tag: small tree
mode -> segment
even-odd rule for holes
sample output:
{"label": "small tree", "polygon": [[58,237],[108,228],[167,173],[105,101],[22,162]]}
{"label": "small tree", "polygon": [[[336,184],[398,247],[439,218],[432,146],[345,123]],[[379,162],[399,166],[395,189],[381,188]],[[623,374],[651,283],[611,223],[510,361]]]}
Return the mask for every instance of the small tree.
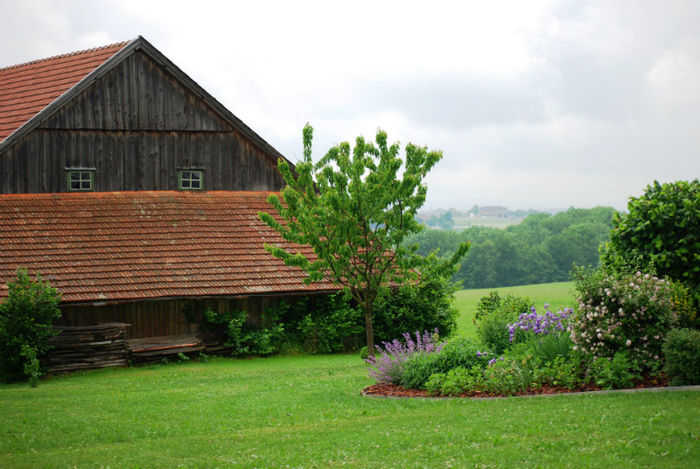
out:
{"label": "small tree", "polygon": [[52,325],[53,320],[60,318],[61,314],[58,306],[61,297],[57,290],[41,279],[39,273],[33,281],[26,269],[18,268],[15,281],[8,283],[8,297],[0,306],[0,377],[4,380],[12,380],[28,378],[34,386],[40,374],[39,365],[39,358],[50,350],[48,339],[57,334]]}
{"label": "small tree", "polygon": [[[399,156],[399,144],[387,145],[387,134],[381,130],[377,132],[375,145],[358,136],[353,150],[347,142],[334,147],[314,166],[311,157],[313,128],[307,124],[303,129],[304,158],[296,167],[296,176],[284,160],[279,160],[278,167],[287,185],[282,192],[284,203],[274,194],[268,199],[285,223],[280,222],[268,213],[259,213],[260,218],[290,242],[311,246],[316,256],[314,260],[281,247],[266,244],[265,249],[288,265],[300,267],[308,274],[306,283],[330,278],[355,300],[364,313],[368,353],[374,355],[374,338],[372,318],[375,302],[390,283],[399,285],[416,278],[422,258],[414,254],[416,247],[405,247],[401,245],[406,236],[422,229],[413,218],[425,201],[427,188],[422,182],[427,173],[443,156],[440,152],[409,144],[405,148],[405,162]],[[454,265],[469,249],[465,242],[445,264]]]}

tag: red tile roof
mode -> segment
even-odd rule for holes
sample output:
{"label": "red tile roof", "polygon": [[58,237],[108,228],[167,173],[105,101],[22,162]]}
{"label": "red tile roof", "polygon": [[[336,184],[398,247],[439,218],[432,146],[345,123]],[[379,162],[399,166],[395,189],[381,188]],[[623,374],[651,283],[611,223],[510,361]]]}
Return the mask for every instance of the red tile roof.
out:
{"label": "red tile roof", "polygon": [[[262,242],[291,246],[257,218],[260,210],[273,211],[266,199],[270,192],[183,192],[161,191],[152,192],[63,193],[57,194],[5,194],[0,200],[0,299],[7,297],[7,281],[12,279],[18,266],[26,267],[33,274],[38,272],[62,292],[64,303],[107,301],[127,301],[174,297],[230,296],[337,290],[331,283],[302,284],[304,273],[286,265],[263,250]],[[311,248],[303,247],[298,250],[309,255]]]}
{"label": "red tile roof", "polygon": [[6,138],[30,119],[71,88],[127,45],[128,41],[111,45],[34,61],[0,69],[0,142]]}

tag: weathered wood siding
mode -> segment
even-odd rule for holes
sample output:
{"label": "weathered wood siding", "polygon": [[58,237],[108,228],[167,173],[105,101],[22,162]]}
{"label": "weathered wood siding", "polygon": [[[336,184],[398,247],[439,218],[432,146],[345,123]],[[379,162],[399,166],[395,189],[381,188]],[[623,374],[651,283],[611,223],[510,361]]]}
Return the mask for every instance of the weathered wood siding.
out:
{"label": "weathered wood siding", "polygon": [[141,338],[194,333],[198,331],[200,325],[188,321],[186,311],[203,311],[208,308],[217,312],[238,311],[247,311],[249,324],[261,325],[262,314],[265,310],[278,304],[284,299],[292,303],[299,297],[262,297],[208,299],[177,299],[131,303],[125,303],[101,306],[80,306],[70,305],[61,307],[62,317],[54,324],[65,326],[87,326],[115,322],[122,322],[131,324],[126,338]]}
{"label": "weathered wood siding", "polygon": [[176,190],[178,169],[204,169],[204,190],[280,190],[283,186],[283,181],[276,168],[275,156],[268,154],[209,107],[204,100],[190,92],[146,55],[140,52],[135,52],[76,97],[0,156],[0,193],[50,193],[67,191],[65,167],[95,168],[95,191]]}

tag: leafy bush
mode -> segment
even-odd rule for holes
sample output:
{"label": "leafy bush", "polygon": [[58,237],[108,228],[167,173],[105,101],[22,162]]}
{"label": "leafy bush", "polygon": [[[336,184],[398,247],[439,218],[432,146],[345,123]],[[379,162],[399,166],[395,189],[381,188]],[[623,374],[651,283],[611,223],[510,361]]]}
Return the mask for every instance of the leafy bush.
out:
{"label": "leafy bush", "polygon": [[585,383],[585,378],[582,366],[582,362],[578,357],[574,356],[565,357],[563,356],[558,356],[543,365],[540,370],[539,380],[542,385],[548,385],[556,387],[562,387],[569,390],[573,390]]}
{"label": "leafy bush", "polygon": [[700,384],[700,331],[689,329],[676,329],[670,331],[663,344],[663,352],[665,360],[665,371],[669,379],[670,385],[695,385]]}
{"label": "leafy bush", "polygon": [[700,316],[698,316],[698,304],[687,286],[681,282],[675,281],[671,283],[672,292],[672,300],[674,307],[673,328],[689,328],[700,329]]}
{"label": "leafy bush", "polygon": [[488,296],[482,297],[480,301],[475,315],[476,331],[481,343],[495,354],[503,353],[510,345],[508,330],[508,325],[516,321],[520,314],[528,311],[532,302],[529,299],[509,294],[502,297],[496,292],[491,292]]}
{"label": "leafy bush", "polygon": [[297,343],[306,351],[312,353],[329,353],[356,350],[362,342],[364,337],[363,317],[360,310],[351,306],[341,293],[308,297],[302,297],[293,303],[281,302],[276,308],[265,311],[269,316],[286,325],[287,342]]}
{"label": "leafy bush", "polygon": [[224,345],[232,348],[232,354],[238,356],[261,355],[269,355],[277,352],[282,342],[284,330],[283,324],[275,324],[268,327],[258,328],[246,323],[247,313],[243,311],[239,312],[233,312],[219,313],[208,310],[204,312],[204,327],[214,333],[222,335],[225,341]]}
{"label": "leafy bush", "polygon": [[579,305],[572,331],[571,337],[576,347],[592,359],[600,357],[612,358],[619,351],[628,351],[630,359],[640,364],[647,369],[653,369],[659,359],[663,339],[670,329],[673,315],[673,291],[668,281],[640,272],[634,274],[619,276],[599,271],[590,271],[578,270],[574,279],[579,295],[578,299]]}
{"label": "leafy bush", "polygon": [[471,391],[482,390],[484,387],[484,373],[481,367],[476,366],[471,368],[459,367],[454,368],[444,373],[436,373],[430,376],[425,385],[425,389],[431,394],[436,395],[459,396]]}
{"label": "leafy bush", "polygon": [[406,361],[398,379],[399,384],[405,388],[416,389],[424,389],[427,382],[432,375],[438,373],[445,373],[457,367],[470,368],[474,366],[483,368],[487,364],[489,357],[488,352],[479,350],[476,344],[467,338],[455,338],[444,344],[441,350],[436,353],[426,354],[415,354]]}
{"label": "leafy bush", "polygon": [[475,322],[487,316],[497,313],[510,314],[516,316],[529,310],[532,303],[530,299],[526,297],[522,297],[511,294],[507,294],[503,297],[496,291],[492,291],[488,295],[481,298],[477,307],[474,319]]}
{"label": "leafy bush", "polygon": [[18,269],[15,280],[8,283],[8,297],[0,306],[0,379],[7,381],[22,379],[29,379],[32,385],[36,385],[40,373],[39,358],[50,350],[49,339],[57,334],[52,325],[53,321],[61,316],[58,306],[61,296],[57,290],[41,279],[38,273],[33,281],[26,269]]}
{"label": "leafy bush", "polygon": [[405,361],[397,379],[397,384],[408,389],[423,389],[426,382],[435,372],[435,361],[436,353],[418,353],[411,356]]}
{"label": "leafy bush", "polygon": [[418,284],[405,285],[400,288],[386,292],[377,300],[374,312],[374,332],[376,341],[387,341],[400,336],[404,331],[429,330],[438,329],[443,337],[448,337],[454,329],[456,322],[457,310],[453,303],[457,285],[449,279],[453,271],[449,269],[434,256],[428,256],[425,261]]}
{"label": "leafy bush", "polygon": [[484,371],[483,391],[505,395],[512,395],[518,392],[526,392],[538,386],[538,382],[540,363],[532,355],[528,355],[519,359],[505,359],[493,361]]}
{"label": "leafy bush", "polygon": [[592,362],[590,370],[590,375],[594,382],[604,389],[616,389],[629,388],[633,386],[635,380],[641,378],[639,365],[633,360],[629,358],[627,352],[623,351],[615,352],[613,358],[599,357]]}
{"label": "leafy bush", "polygon": [[404,342],[396,339],[390,342],[383,342],[384,347],[376,346],[379,355],[373,356],[368,356],[364,361],[369,364],[369,376],[380,383],[389,383],[398,384],[406,361],[415,354],[430,354],[439,352],[444,344],[438,342],[439,337],[437,328],[432,334],[426,331],[421,335],[417,330],[415,334],[416,340],[408,333],[403,334]]}
{"label": "leafy bush", "polygon": [[628,206],[628,214],[615,213],[609,242],[603,256],[604,263],[614,270],[620,270],[632,266],[641,270],[654,271],[659,275],[684,282],[697,294],[700,283],[700,182],[696,179],[692,181],[680,181],[662,184],[656,181],[647,187],[645,193],[638,198],[631,197]]}

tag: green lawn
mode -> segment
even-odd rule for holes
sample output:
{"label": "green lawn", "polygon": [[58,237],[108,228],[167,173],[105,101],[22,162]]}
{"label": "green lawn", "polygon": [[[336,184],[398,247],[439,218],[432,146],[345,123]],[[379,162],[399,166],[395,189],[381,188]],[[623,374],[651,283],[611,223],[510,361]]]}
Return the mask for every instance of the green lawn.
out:
{"label": "green lawn", "polygon": [[[538,397],[489,400],[453,399],[434,400],[365,398],[359,392],[370,383],[363,363],[354,355],[327,356],[293,356],[242,360],[218,358],[206,363],[191,362],[152,367],[94,371],[43,380],[37,389],[24,385],[0,385],[0,467],[337,467],[608,467],[697,467],[700,461],[700,392],[675,392]],[[471,294],[460,291],[460,300],[465,302]]]}
{"label": "green lawn", "polygon": [[473,319],[479,300],[493,291],[497,291],[502,295],[508,293],[530,298],[539,312],[543,311],[544,303],[549,303],[554,310],[575,306],[575,294],[572,281],[542,284],[510,287],[466,290],[459,290],[456,295],[456,304],[460,312],[457,322],[459,334],[474,337],[475,333]]}

